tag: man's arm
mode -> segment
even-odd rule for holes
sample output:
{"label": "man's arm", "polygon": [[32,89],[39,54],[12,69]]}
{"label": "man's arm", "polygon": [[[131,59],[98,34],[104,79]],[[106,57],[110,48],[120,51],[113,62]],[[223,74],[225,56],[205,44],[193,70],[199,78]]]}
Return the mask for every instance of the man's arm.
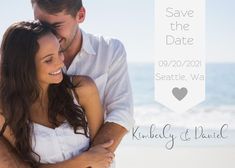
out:
{"label": "man's arm", "polygon": [[127,132],[127,130],[123,127],[115,123],[107,122],[101,127],[101,128],[98,133],[95,137],[94,142],[93,140],[92,146],[94,146],[100,144],[101,144],[110,140],[114,140],[114,141],[113,145],[108,148],[107,149],[112,152],[115,152],[116,149],[120,143],[123,137]]}
{"label": "man's arm", "polygon": [[126,53],[124,47],[120,41],[116,40],[112,40],[109,45],[113,51],[112,60],[108,73],[108,77],[105,90],[104,107],[106,112],[105,122],[102,126],[95,138],[92,145],[96,145],[107,141],[108,140],[115,140],[112,146],[108,148],[111,152],[114,152],[121,141],[124,135],[130,130],[134,123],[133,114],[133,101],[131,88],[130,83],[126,58]]}
{"label": "man's arm", "polygon": [[[110,157],[114,157],[112,153],[111,153],[106,149],[108,148],[114,143],[110,141],[109,142],[103,143],[94,147],[83,153],[68,160],[54,164],[42,164],[38,167],[41,168],[81,168],[94,167],[98,167],[96,166],[101,167],[104,165],[108,164]],[[31,166],[22,160],[20,156],[18,154],[14,147],[14,144],[12,140],[13,138],[10,134],[10,129],[8,128],[4,129],[3,123],[5,122],[4,118],[0,113],[0,168],[31,168]]]}

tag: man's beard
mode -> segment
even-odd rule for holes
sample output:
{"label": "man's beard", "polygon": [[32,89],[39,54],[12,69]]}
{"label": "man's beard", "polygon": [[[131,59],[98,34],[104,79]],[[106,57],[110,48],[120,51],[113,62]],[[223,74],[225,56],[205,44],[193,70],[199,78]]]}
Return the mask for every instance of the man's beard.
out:
{"label": "man's beard", "polygon": [[64,48],[61,46],[62,52],[66,52],[66,50],[68,50],[72,44],[75,39],[78,32],[78,28],[76,28],[76,30],[74,34],[69,42]]}

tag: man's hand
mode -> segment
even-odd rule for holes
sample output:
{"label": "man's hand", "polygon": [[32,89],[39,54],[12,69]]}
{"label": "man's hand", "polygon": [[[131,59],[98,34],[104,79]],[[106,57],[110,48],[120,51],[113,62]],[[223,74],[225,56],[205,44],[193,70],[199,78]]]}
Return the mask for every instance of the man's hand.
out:
{"label": "man's hand", "polygon": [[107,148],[109,151],[114,153],[116,149],[120,143],[123,137],[127,132],[127,130],[123,127],[117,124],[109,122],[104,123],[102,126],[95,137],[93,143],[92,141],[92,146],[93,146],[104,143],[111,140],[114,140],[114,142],[111,146]]}

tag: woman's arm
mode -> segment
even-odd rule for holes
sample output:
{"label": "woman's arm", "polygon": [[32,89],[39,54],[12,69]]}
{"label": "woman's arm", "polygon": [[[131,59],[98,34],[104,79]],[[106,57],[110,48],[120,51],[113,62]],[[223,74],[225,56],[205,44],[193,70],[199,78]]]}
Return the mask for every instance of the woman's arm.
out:
{"label": "woman's arm", "polygon": [[88,122],[89,131],[91,138],[91,140],[93,140],[96,134],[103,123],[104,118],[104,114],[103,109],[101,104],[98,90],[95,84],[91,78],[87,76],[74,76],[73,79],[73,83],[76,85],[77,83],[77,87],[75,89],[75,91],[79,98],[79,102],[82,107],[84,108]]}
{"label": "woman's arm", "polygon": [[30,168],[30,166],[22,160],[20,158],[17,154],[16,150],[12,147],[12,146],[4,137],[0,137],[0,167],[3,168]]}
{"label": "woman's arm", "polygon": [[[3,135],[3,139],[4,138],[14,147],[15,147],[14,143],[15,139],[13,134],[8,126],[7,125],[4,131],[2,137]],[[5,122],[5,118],[0,112],[0,130],[2,130]]]}
{"label": "woman's arm", "polygon": [[[10,168],[8,167],[15,168],[30,168],[30,166],[22,160],[20,158],[17,154],[17,153],[14,147],[14,137],[9,128],[10,127],[6,127],[6,128],[3,133],[3,134],[0,138],[0,162],[1,168]],[[5,122],[5,118],[0,113],[0,129],[1,131]]]}

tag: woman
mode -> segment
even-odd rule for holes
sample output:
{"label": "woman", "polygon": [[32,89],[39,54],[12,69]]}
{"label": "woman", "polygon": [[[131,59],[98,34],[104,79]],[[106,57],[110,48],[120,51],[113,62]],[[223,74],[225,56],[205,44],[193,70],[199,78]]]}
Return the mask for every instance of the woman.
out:
{"label": "woman", "polygon": [[60,49],[59,42],[51,29],[37,21],[32,22],[21,22],[14,24],[8,28],[4,35],[1,47],[1,68],[0,91],[0,103],[1,107],[0,120],[0,126],[4,131],[3,135],[15,148],[21,157],[33,167],[38,167],[42,163],[58,163],[66,160],[70,161],[70,168],[75,167],[83,167],[103,168],[109,166],[114,156],[106,148],[113,144],[110,142],[93,147],[88,150],[90,141],[92,141],[103,121],[103,113],[97,89],[92,80],[84,76],[76,76],[70,77],[62,73],[64,56]]}

